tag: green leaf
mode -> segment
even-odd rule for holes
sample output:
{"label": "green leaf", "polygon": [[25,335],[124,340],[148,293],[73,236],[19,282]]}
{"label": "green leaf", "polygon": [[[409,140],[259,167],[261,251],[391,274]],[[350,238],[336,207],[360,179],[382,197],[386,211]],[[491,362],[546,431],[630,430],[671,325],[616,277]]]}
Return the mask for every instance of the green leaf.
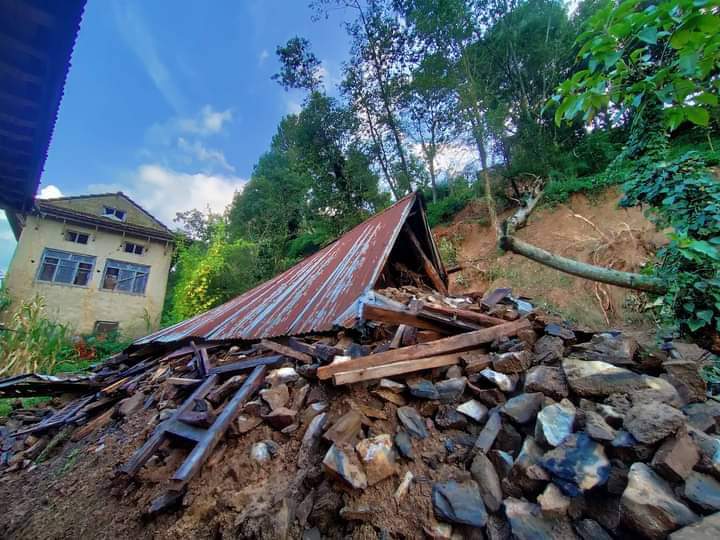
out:
{"label": "green leaf", "polygon": [[716,260],[720,260],[720,251],[714,246],[708,242],[703,240],[694,240],[688,244],[688,248],[695,252],[703,254],[708,256]]}
{"label": "green leaf", "polygon": [[695,106],[695,107],[686,107],[687,119],[696,125],[705,126],[709,125],[709,115],[708,111],[700,107]]}
{"label": "green leaf", "polygon": [[638,38],[642,41],[649,44],[653,45],[657,44],[657,35],[658,31],[656,27],[646,27],[641,30],[638,34]]}
{"label": "green leaf", "polygon": [[697,317],[698,318],[708,323],[712,320],[713,315],[713,311],[711,310],[701,310],[696,313]]}
{"label": "green leaf", "polygon": [[673,48],[677,49],[681,49],[687,43],[691,36],[691,31],[687,29],[680,29],[671,36],[670,40],[670,44]]}
{"label": "green leaf", "polygon": [[698,51],[682,54],[679,58],[678,62],[678,66],[682,72],[686,75],[690,76],[694,75],[697,67],[699,56]]}
{"label": "green leaf", "polygon": [[711,106],[718,106],[718,97],[714,94],[706,92],[702,93],[693,99],[698,103]]}

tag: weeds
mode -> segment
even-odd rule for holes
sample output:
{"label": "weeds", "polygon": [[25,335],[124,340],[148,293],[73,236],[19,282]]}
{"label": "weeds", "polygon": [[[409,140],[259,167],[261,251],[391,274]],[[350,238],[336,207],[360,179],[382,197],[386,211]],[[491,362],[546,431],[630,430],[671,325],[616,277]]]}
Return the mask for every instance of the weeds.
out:
{"label": "weeds", "polygon": [[450,239],[446,237],[440,237],[438,244],[438,248],[440,252],[441,258],[444,264],[448,266],[455,266],[458,262],[458,258],[457,247],[454,239]]}

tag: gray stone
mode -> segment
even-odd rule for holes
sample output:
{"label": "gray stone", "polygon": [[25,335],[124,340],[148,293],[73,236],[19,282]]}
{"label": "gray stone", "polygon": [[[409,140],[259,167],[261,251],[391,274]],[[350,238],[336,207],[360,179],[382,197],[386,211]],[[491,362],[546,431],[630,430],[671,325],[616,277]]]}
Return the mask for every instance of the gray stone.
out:
{"label": "gray stone", "polygon": [[713,428],[717,428],[720,417],[720,402],[711,399],[703,403],[693,403],[684,407],[683,410],[688,417],[688,423],[695,428],[701,431],[708,431]]}
{"label": "gray stone", "polygon": [[541,392],[547,396],[558,400],[568,396],[569,392],[569,388],[562,368],[540,365],[532,368],[526,374],[524,389],[525,392]]}
{"label": "gray stone", "polygon": [[511,540],[511,532],[509,523],[503,516],[490,514],[488,517],[488,521],[485,529],[488,540]]}
{"label": "gray stone", "polygon": [[434,483],[432,490],[432,500],[435,513],[438,518],[446,521],[478,527],[484,527],[487,521],[487,512],[476,483],[472,481],[461,483],[451,480],[446,482]]}
{"label": "gray stone", "polygon": [[536,361],[540,363],[550,363],[563,357],[564,355],[564,341],[558,337],[547,335],[543,335],[534,345],[533,349]]}
{"label": "gray stone", "polygon": [[294,423],[297,415],[296,411],[283,407],[279,407],[263,417],[268,424],[277,429],[282,429]]}
{"label": "gray stone", "polygon": [[501,390],[504,392],[511,392],[514,390],[517,383],[517,378],[486,368],[479,373],[480,376],[493,383]]}
{"label": "gray stone", "polygon": [[610,464],[602,446],[588,437],[586,433],[582,432],[568,436],[564,443],[544,455],[540,461],[542,466],[553,475],[553,480],[568,496],[576,496],[587,490],[606,483],[610,473]]}
{"label": "gray stone", "polygon": [[584,540],[612,540],[612,538],[602,526],[592,519],[584,519],[575,523],[574,526],[576,533]]}
{"label": "gray stone", "polygon": [[544,330],[547,335],[558,337],[566,341],[574,341],[576,338],[575,333],[570,329],[566,327],[556,323],[547,324]]}
{"label": "gray stone", "polygon": [[655,454],[652,461],[652,466],[666,478],[672,481],[681,481],[685,479],[700,459],[699,451],[695,443],[684,428],[679,430],[676,436],[668,438],[658,449]]}
{"label": "gray stone", "polygon": [[566,516],[571,503],[570,498],[564,495],[556,485],[551,483],[546,486],[544,491],[537,499],[544,514],[553,517],[561,517]]}
{"label": "gray stone", "polygon": [[256,442],[251,448],[250,454],[252,459],[259,463],[263,463],[271,460],[271,456],[270,450],[268,446],[265,442]]}
{"label": "gray stone", "polygon": [[294,368],[290,367],[285,367],[270,371],[266,378],[265,377],[266,382],[273,386],[281,384],[286,384],[297,381],[300,377]]}
{"label": "gray stone", "polygon": [[487,453],[493,445],[502,426],[502,420],[500,416],[497,412],[492,412],[489,417],[478,438],[475,444],[475,448],[484,453]]}
{"label": "gray stone", "polygon": [[141,409],[143,405],[145,398],[145,394],[141,391],[137,391],[131,396],[120,401],[118,405],[118,414],[121,416],[126,417]]}
{"label": "gray stone", "polygon": [[407,406],[399,407],[396,412],[399,419],[411,435],[417,438],[422,439],[426,438],[429,434],[426,427],[423,419],[417,411],[413,407]]}
{"label": "gray stone", "polygon": [[635,364],[634,359],[638,349],[638,342],[633,338],[614,332],[605,332],[596,334],[592,337],[590,342],[579,344],[573,346],[573,355],[585,360],[602,361],[616,365],[627,366]]}
{"label": "gray stone", "polygon": [[546,482],[551,478],[548,474],[540,465],[540,461],[543,455],[543,450],[536,442],[533,437],[527,436],[523,442],[522,447],[503,485],[507,488],[511,489],[511,493],[535,495],[540,493]]}
{"label": "gray stone", "polygon": [[450,379],[459,378],[463,376],[463,372],[462,368],[458,365],[453,365],[448,368],[445,374],[446,379]]}
{"label": "gray stone", "polygon": [[681,411],[664,403],[653,402],[634,405],[628,412],[624,421],[624,428],[639,441],[646,444],[653,444],[675,433],[687,421]]}
{"label": "gray stone", "polygon": [[359,489],[364,489],[368,487],[367,478],[359,464],[355,459],[354,452],[348,451],[344,451],[333,443],[322,461],[326,471],[332,476],[343,481],[352,488]]}
{"label": "gray stone", "polygon": [[512,498],[508,498],[504,502],[505,512],[511,527],[513,538],[519,540],[568,540],[577,538],[567,520],[553,518],[543,515],[542,510],[538,505]]}
{"label": "gray stone", "polygon": [[669,540],[717,540],[720,536],[720,512],[707,516],[700,521],[685,527],[669,535]]}
{"label": "gray stone", "polygon": [[543,408],[537,415],[535,430],[535,437],[540,443],[549,445],[554,447],[559,445],[569,437],[572,433],[575,420],[576,412],[575,406],[566,398],[559,403],[553,404]]}
{"label": "gray stone", "polygon": [[395,435],[394,440],[395,444],[400,452],[401,455],[409,459],[414,459],[414,455],[412,446],[412,442],[410,437],[406,431],[400,431]]}
{"label": "gray stone", "polygon": [[481,496],[486,506],[490,512],[497,512],[501,507],[503,495],[499,477],[492,463],[485,454],[481,452],[477,452],[471,466],[470,470],[473,478],[477,483],[479,487]]}
{"label": "gray stone", "polygon": [[435,422],[438,427],[442,429],[464,429],[467,425],[468,421],[466,417],[458,412],[455,408],[450,405],[441,405],[438,410],[435,417]]}
{"label": "gray stone", "polygon": [[523,351],[513,352],[509,352],[492,356],[492,364],[494,370],[501,373],[510,374],[524,373],[531,367],[533,358],[531,352],[524,350]]}
{"label": "gray stone", "polygon": [[278,384],[268,389],[261,390],[259,393],[262,398],[270,407],[273,410],[286,406],[290,398],[290,394],[287,385],[283,383],[284,384]]}
{"label": "gray stone", "polygon": [[535,418],[542,404],[544,395],[541,393],[523,393],[508,400],[500,409],[501,413],[507,416],[516,422],[521,424],[529,422]]}
{"label": "gray stone", "polygon": [[621,498],[621,509],[622,519],[626,526],[651,539],[660,539],[665,538],[667,534],[682,526],[696,522],[699,517],[675,497],[669,485],[655,473],[645,464],[638,462],[631,466],[628,478],[628,485]]}
{"label": "gray stone", "polygon": [[716,511],[720,510],[720,483],[710,476],[697,472],[691,472],[685,480],[684,493],[685,497],[703,509],[709,511]]}
{"label": "gray stone", "polygon": [[407,385],[412,396],[424,399],[430,399],[434,400],[439,398],[438,392],[434,384],[430,380],[419,378],[414,378],[407,381]]}
{"label": "gray stone", "polygon": [[668,380],[673,384],[685,401],[689,403],[700,402],[704,402],[707,398],[707,382],[701,377],[699,366],[696,362],[688,360],[678,359],[664,361],[662,365],[668,375]]}
{"label": "gray stone", "polygon": [[610,441],[614,440],[617,434],[616,430],[609,425],[602,416],[602,415],[594,411],[588,411],[590,410],[584,412],[585,416],[585,430],[591,438],[600,441]]}
{"label": "gray stone", "polygon": [[477,422],[481,422],[487,415],[488,411],[488,408],[477,400],[472,399],[465,402],[457,407],[456,410],[461,413],[467,416]]}
{"label": "gray stone", "polygon": [[404,391],[406,387],[404,384],[388,379],[384,378],[379,381],[378,388],[388,390],[396,394],[400,394]]}
{"label": "gray stone", "polygon": [[448,379],[436,383],[435,388],[438,394],[438,398],[441,402],[446,403],[454,402],[460,398],[464,392],[467,384],[467,379],[463,376],[458,378]]}

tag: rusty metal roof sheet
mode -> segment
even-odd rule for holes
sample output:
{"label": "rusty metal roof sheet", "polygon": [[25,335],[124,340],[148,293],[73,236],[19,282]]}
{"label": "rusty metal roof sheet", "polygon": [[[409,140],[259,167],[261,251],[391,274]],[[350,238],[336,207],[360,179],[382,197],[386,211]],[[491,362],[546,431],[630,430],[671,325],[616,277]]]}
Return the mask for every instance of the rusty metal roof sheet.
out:
{"label": "rusty metal roof sheet", "polygon": [[373,287],[418,196],[413,193],[357,226],[334,242],[283,273],[226,303],[197,316],[137,340],[134,345],[174,342],[189,339],[198,339],[207,341],[226,340],[254,340],[271,337],[330,331],[339,326],[352,327],[359,317],[360,299]]}

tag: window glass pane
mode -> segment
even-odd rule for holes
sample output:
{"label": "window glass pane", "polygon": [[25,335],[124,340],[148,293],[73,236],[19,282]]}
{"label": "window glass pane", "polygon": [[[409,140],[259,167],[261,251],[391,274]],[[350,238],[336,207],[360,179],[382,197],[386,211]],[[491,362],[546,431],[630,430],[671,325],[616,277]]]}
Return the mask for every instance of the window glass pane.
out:
{"label": "window glass pane", "polygon": [[126,242],[124,246],[124,251],[128,253],[133,253],[134,247],[134,245],[130,243]]}
{"label": "window glass pane", "polygon": [[51,257],[45,257],[41,267],[41,270],[38,277],[39,280],[48,281],[52,281],[54,273],[58,263],[58,259]]}
{"label": "window glass pane", "polygon": [[116,288],[119,270],[117,268],[107,267],[106,270],[102,288],[113,290]]}
{"label": "window glass pane", "polygon": [[141,294],[145,292],[145,289],[148,275],[144,273],[137,273],[133,287],[133,292]]}
{"label": "window glass pane", "polygon": [[77,243],[83,244],[87,244],[88,242],[89,236],[87,235],[88,234],[78,233],[77,238]]}
{"label": "window glass pane", "polygon": [[75,279],[73,283],[76,285],[84,286],[88,284],[91,275],[92,269],[92,265],[87,263],[79,263],[78,270]]}
{"label": "window glass pane", "polygon": [[77,263],[73,261],[61,260],[55,275],[54,281],[62,283],[70,283],[74,280],[75,272],[77,267]]}
{"label": "window glass pane", "polygon": [[123,291],[128,292],[132,291],[132,286],[135,275],[135,271],[125,269],[121,269],[119,274],[119,278],[118,282],[117,289]]}
{"label": "window glass pane", "polygon": [[125,219],[125,212],[121,210],[116,210],[115,212],[115,216],[121,221]]}

